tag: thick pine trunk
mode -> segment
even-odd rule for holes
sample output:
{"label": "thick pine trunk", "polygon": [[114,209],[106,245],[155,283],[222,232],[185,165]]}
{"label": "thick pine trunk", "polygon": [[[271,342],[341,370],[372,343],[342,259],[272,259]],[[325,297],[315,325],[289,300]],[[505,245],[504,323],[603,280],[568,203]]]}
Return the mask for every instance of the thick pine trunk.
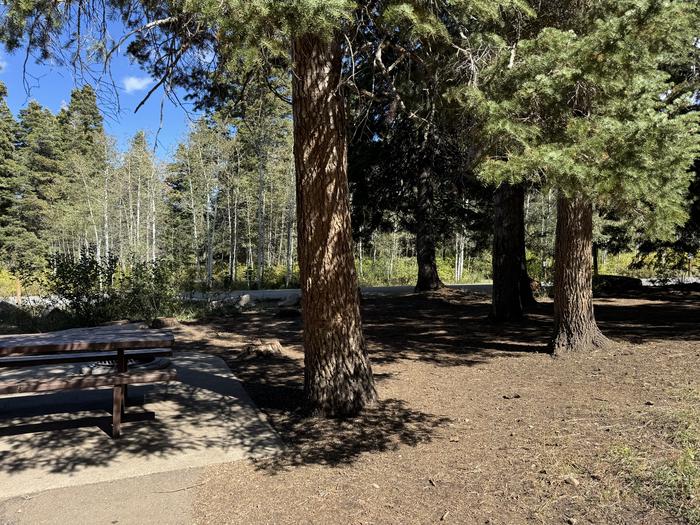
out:
{"label": "thick pine trunk", "polygon": [[303,35],[294,39],[292,47],[294,73],[293,78],[294,151],[296,176],[298,251],[302,297],[303,335],[305,354],[305,371],[304,392],[309,409],[315,414],[333,416],[356,414],[377,399],[374,382],[363,335],[359,304],[358,284],[353,258],[347,174],[347,146],[344,102],[339,89],[342,57],[340,40],[334,38],[329,42],[313,35]]}
{"label": "thick pine trunk", "polygon": [[416,292],[441,289],[444,285],[439,276],[436,261],[436,253],[434,229],[432,220],[434,201],[434,193],[432,179],[432,172],[430,168],[424,167],[419,174],[417,184],[417,197],[415,214],[416,226],[416,252],[418,271],[417,283],[415,288]]}
{"label": "thick pine trunk", "polygon": [[571,199],[560,195],[557,202],[557,214],[554,287],[554,318],[555,324],[552,345],[553,354],[558,355],[571,351],[586,350],[606,345],[608,341],[600,331],[595,321],[592,298],[592,203],[578,194]]}
{"label": "thick pine trunk", "polygon": [[530,284],[526,263],[524,205],[525,193],[523,185],[514,186],[503,184],[494,191],[494,230],[492,259],[493,271],[493,284],[491,318],[496,321],[507,321],[520,319],[527,308],[536,305]]}

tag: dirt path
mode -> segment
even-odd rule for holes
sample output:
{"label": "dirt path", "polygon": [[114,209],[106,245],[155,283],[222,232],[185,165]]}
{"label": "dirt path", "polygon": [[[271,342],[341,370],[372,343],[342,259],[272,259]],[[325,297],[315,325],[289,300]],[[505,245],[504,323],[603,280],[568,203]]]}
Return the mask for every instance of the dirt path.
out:
{"label": "dirt path", "polygon": [[[700,396],[700,293],[660,290],[649,296],[597,300],[597,315],[605,332],[617,342],[610,350],[555,359],[545,353],[551,322],[551,305],[545,304],[523,324],[497,327],[484,321],[489,308],[485,297],[456,291],[426,295],[367,299],[364,305],[365,328],[382,402],[354,421],[304,420],[299,409],[302,375],[299,321],[290,311],[265,311],[183,327],[179,339],[223,355],[289,447],[286,454],[274,460],[236,463],[209,469],[195,499],[201,523],[570,523],[693,523],[696,500],[656,500],[645,495],[644,472],[635,467],[675,460],[682,447],[675,439],[675,417],[697,407]],[[285,347],[281,356],[240,356],[241,346],[258,337],[278,337]]]}

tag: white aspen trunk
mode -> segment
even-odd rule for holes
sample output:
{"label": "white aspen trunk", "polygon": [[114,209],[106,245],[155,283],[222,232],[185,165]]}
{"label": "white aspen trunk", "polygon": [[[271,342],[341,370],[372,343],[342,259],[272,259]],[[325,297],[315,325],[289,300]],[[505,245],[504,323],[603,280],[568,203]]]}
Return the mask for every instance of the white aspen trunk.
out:
{"label": "white aspen trunk", "polygon": [[155,263],[157,254],[156,253],[157,225],[156,227],[156,188],[157,176],[154,168],[152,181],[151,200],[151,216],[152,214],[151,245],[152,253],[151,260]]}
{"label": "white aspen trunk", "polygon": [[236,282],[238,278],[237,265],[238,237],[238,199],[239,197],[237,189],[234,198],[234,205],[233,228],[233,235],[231,251],[233,260],[233,266],[232,281]]}
{"label": "white aspen trunk", "polygon": [[291,284],[293,272],[293,234],[292,236],[293,228],[293,223],[292,219],[287,221],[286,244],[286,268],[285,285],[288,289]]}
{"label": "white aspen trunk", "polygon": [[391,237],[390,256],[390,260],[388,276],[390,282],[393,278],[394,268],[395,257],[396,243],[396,232],[395,229],[392,233]]}
{"label": "white aspen trunk", "polygon": [[111,247],[110,244],[110,234],[109,230],[110,226],[109,219],[109,208],[108,204],[109,200],[108,196],[109,194],[109,187],[108,173],[105,171],[105,178],[103,196],[103,226],[104,252],[105,259],[109,260]]}
{"label": "white aspen trunk", "polygon": [[277,240],[277,249],[274,255],[276,267],[282,265],[282,260],[285,241],[285,235],[283,235],[285,219],[285,214],[280,212],[279,216],[279,220],[276,221],[275,236]]}
{"label": "white aspen trunk", "polygon": [[[81,178],[85,192],[85,200],[87,204],[91,223],[95,239],[96,257],[98,261],[101,259],[101,243],[98,229],[92,204],[92,200],[90,197],[89,190],[86,179],[83,173],[79,173]],[[87,234],[86,236],[86,249],[89,249],[89,244],[87,240]]]}
{"label": "white aspen trunk", "polygon": [[228,263],[228,267],[227,272],[229,286],[233,283],[233,235],[231,195],[230,188],[227,188],[227,222],[229,238]]}
{"label": "white aspen trunk", "polygon": [[290,287],[293,275],[293,262],[294,253],[293,242],[294,220],[296,215],[295,198],[295,172],[293,168],[288,169],[289,181],[289,190],[287,198],[286,241],[286,268],[285,285],[288,289]]}
{"label": "white aspen trunk", "polygon": [[462,232],[460,235],[460,245],[459,268],[459,278],[460,282],[463,278],[464,270],[464,261],[465,243],[466,241],[465,236]]}
{"label": "white aspen trunk", "polygon": [[207,237],[206,248],[206,285],[208,289],[211,288],[212,283],[213,263],[212,237],[211,214],[211,193],[209,188],[207,185],[207,202],[205,218],[205,225]]}
{"label": "white aspen trunk", "polygon": [[133,191],[131,177],[131,161],[127,159],[127,188],[129,209],[129,213],[127,219],[128,241],[130,250],[133,251],[134,247],[134,237],[133,220],[134,214],[133,195]]}
{"label": "white aspen trunk", "polygon": [[359,267],[359,275],[361,279],[364,276],[363,271],[363,242],[361,238],[359,239],[358,245]]}
{"label": "white aspen trunk", "polygon": [[526,193],[526,197],[524,213],[524,218],[526,225],[529,217],[529,212],[531,196],[531,192],[527,191]]}
{"label": "white aspen trunk", "polygon": [[376,262],[376,251],[377,253],[376,246],[376,236],[373,232],[371,237],[372,247],[372,264],[373,268]]}
{"label": "white aspen trunk", "polygon": [[136,248],[138,252],[138,256],[140,260],[143,260],[143,255],[141,243],[141,186],[142,182],[141,177],[141,173],[139,173],[137,183],[136,208]]}
{"label": "white aspen trunk", "polygon": [[193,186],[191,177],[189,177],[190,201],[191,210],[192,214],[192,221],[193,227],[192,231],[193,235],[193,252],[195,263],[195,274],[196,280],[200,280],[200,271],[198,251],[199,247],[197,225],[196,205],[195,204]]}
{"label": "white aspen trunk", "polygon": [[541,208],[542,210],[540,228],[540,239],[542,240],[540,258],[542,274],[542,280],[546,282],[546,260],[545,241],[544,243],[546,228],[546,221],[548,214],[545,210],[545,198],[543,193],[541,193]]}
{"label": "white aspen trunk", "polygon": [[459,274],[458,270],[459,264],[459,233],[455,233],[455,254],[454,275],[454,279],[455,283],[459,282]]}
{"label": "white aspen trunk", "polygon": [[246,270],[246,277],[248,288],[252,287],[251,286],[251,280],[253,268],[253,264],[252,237],[251,228],[250,205],[250,199],[248,194],[246,192],[246,223],[247,245]]}
{"label": "white aspen trunk", "polygon": [[265,226],[264,222],[265,216],[265,172],[262,155],[258,147],[258,207],[257,214],[258,228],[257,251],[257,285],[258,289],[262,289],[265,258],[266,241],[265,236]]}
{"label": "white aspen trunk", "polygon": [[124,245],[123,222],[124,224],[123,215],[123,209],[121,205],[119,208],[119,222],[118,231],[119,253],[119,260],[123,270],[125,269],[125,265],[123,249]]}

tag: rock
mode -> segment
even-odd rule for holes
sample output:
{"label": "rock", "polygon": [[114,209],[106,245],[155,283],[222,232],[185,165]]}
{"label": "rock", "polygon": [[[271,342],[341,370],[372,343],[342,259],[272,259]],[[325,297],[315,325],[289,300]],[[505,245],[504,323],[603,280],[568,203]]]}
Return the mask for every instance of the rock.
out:
{"label": "rock", "polygon": [[592,283],[594,295],[604,295],[620,293],[632,291],[637,291],[643,288],[643,284],[641,280],[633,277],[609,275],[599,275],[592,278]]}
{"label": "rock", "polygon": [[577,524],[577,520],[574,518],[570,517],[566,519],[566,523],[569,525],[575,525]]}
{"label": "rock", "polygon": [[161,328],[169,328],[176,327],[180,325],[179,321],[173,317],[158,317],[151,322],[151,327],[156,329]]}
{"label": "rock", "polygon": [[575,486],[579,486],[580,482],[572,475],[568,475],[564,478],[564,482],[571,485]]}
{"label": "rock", "polygon": [[520,394],[516,393],[515,394],[509,395],[503,395],[503,398],[509,400],[514,399],[518,399],[521,397]]}
{"label": "rock", "polygon": [[281,355],[283,347],[278,339],[257,339],[252,343],[247,345],[239,355],[239,358],[248,357],[273,356]]}
{"label": "rock", "polygon": [[0,301],[0,318],[8,318],[16,316],[22,313],[22,310],[16,306],[8,302],[4,301]]}
{"label": "rock", "polygon": [[242,308],[246,306],[251,306],[255,303],[252,302],[252,298],[250,294],[243,294],[236,300],[236,304],[237,306]]}
{"label": "rock", "polygon": [[71,319],[70,314],[59,308],[55,307],[43,313],[42,316],[43,320],[52,328],[62,328],[70,323]]}
{"label": "rock", "polygon": [[301,298],[299,294],[290,294],[279,302],[277,306],[284,307],[289,307],[296,306],[300,304]]}

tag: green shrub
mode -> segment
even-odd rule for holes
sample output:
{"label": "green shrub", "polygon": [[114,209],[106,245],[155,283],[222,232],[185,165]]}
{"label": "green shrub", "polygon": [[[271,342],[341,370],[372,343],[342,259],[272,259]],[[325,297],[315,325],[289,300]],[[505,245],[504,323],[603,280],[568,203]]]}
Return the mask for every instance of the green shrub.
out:
{"label": "green shrub", "polygon": [[77,321],[88,325],[92,325],[109,320],[113,314],[112,309],[114,298],[113,284],[117,261],[116,257],[110,257],[105,260],[99,260],[96,256],[94,250],[83,250],[77,260],[63,254],[55,254],[50,260],[49,291],[57,296],[61,301],[66,303],[70,311]]}
{"label": "green shrub", "polygon": [[149,321],[159,316],[172,315],[179,307],[178,271],[172,261],[138,262],[133,264],[123,273],[117,273],[117,257],[110,257],[104,260],[98,259],[93,250],[84,250],[76,261],[67,255],[54,255],[51,260],[51,273],[49,279],[49,291],[59,298],[59,303],[66,304],[76,324],[93,325],[112,320],[125,318]]}
{"label": "green shrub", "polygon": [[149,321],[160,316],[169,316],[179,308],[180,302],[179,292],[176,282],[177,272],[173,262],[165,260],[150,262],[138,262],[133,264],[127,273],[120,276],[117,289],[113,299],[116,307],[113,315],[123,318],[145,320]]}

